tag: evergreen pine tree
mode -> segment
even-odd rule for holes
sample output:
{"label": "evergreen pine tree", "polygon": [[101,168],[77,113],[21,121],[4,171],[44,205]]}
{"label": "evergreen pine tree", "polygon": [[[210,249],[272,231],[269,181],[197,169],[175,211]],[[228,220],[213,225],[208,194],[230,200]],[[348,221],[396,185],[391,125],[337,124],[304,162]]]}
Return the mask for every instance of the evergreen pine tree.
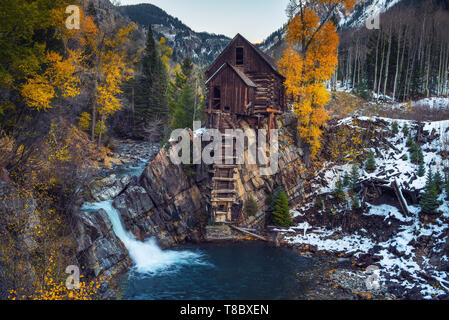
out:
{"label": "evergreen pine tree", "polygon": [[173,111],[173,118],[171,124],[171,130],[177,129],[192,128],[193,124],[193,119],[195,107],[194,94],[192,89],[189,83],[185,83],[182,89],[181,94],[177,102],[175,103]]}
{"label": "evergreen pine tree", "polygon": [[404,135],[405,136],[409,135],[409,128],[407,124],[404,124],[403,129],[402,127],[402,131]]}
{"label": "evergreen pine tree", "polygon": [[438,169],[434,175],[433,179],[433,183],[439,195],[441,194],[444,188],[444,183],[443,178],[439,170]]}
{"label": "evergreen pine tree", "polygon": [[426,185],[424,193],[421,198],[420,202],[421,212],[425,214],[433,214],[437,213],[437,210],[442,203],[438,200],[439,195],[433,179],[434,177],[431,169],[428,170]]}
{"label": "evergreen pine tree", "polygon": [[138,80],[135,90],[135,111],[138,122],[148,123],[153,119],[158,118],[163,120],[166,124],[168,120],[168,111],[166,95],[168,83],[168,74],[166,66],[162,60],[155,42],[151,24],[148,29],[148,33],[144,55],[141,62],[142,66],[142,73]]}
{"label": "evergreen pine tree", "polygon": [[359,171],[359,167],[358,164],[354,164],[351,169],[350,176],[350,186],[352,190],[355,190],[356,188],[357,183],[360,177]]}
{"label": "evergreen pine tree", "polygon": [[376,169],[376,164],[374,154],[373,152],[370,152],[367,160],[365,166],[366,170],[373,171]]}
{"label": "evergreen pine tree", "polygon": [[255,216],[258,212],[258,205],[255,199],[251,196],[247,201],[246,199],[244,206],[244,210],[248,216]]}
{"label": "evergreen pine tree", "polygon": [[359,209],[361,208],[360,201],[360,200],[357,194],[354,194],[352,198],[351,199],[351,204],[353,209]]}
{"label": "evergreen pine tree", "polygon": [[410,147],[409,149],[410,153],[410,161],[415,164],[419,164],[423,162],[424,161],[424,157],[422,149],[416,142],[413,142]]}
{"label": "evergreen pine tree", "polygon": [[449,172],[446,172],[445,175],[445,187],[446,197],[449,201]]}
{"label": "evergreen pine tree", "polygon": [[182,72],[187,78],[188,79],[192,76],[193,68],[193,64],[192,60],[188,57],[185,57],[182,62],[181,64],[181,68]]}
{"label": "evergreen pine tree", "polygon": [[406,146],[409,148],[411,147],[414,142],[413,138],[412,138],[411,134],[409,134],[406,142]]}
{"label": "evergreen pine tree", "polygon": [[345,197],[344,188],[344,184],[342,179],[340,177],[336,183],[334,192],[333,192],[335,197],[340,200],[341,200]]}
{"label": "evergreen pine tree", "polygon": [[422,161],[419,165],[418,169],[417,174],[419,177],[423,177],[425,174],[425,169],[424,164]]}
{"label": "evergreen pine tree", "polygon": [[398,123],[396,121],[392,123],[392,132],[395,134],[397,134],[399,131]]}
{"label": "evergreen pine tree", "polygon": [[345,172],[343,179],[343,186],[349,186],[350,184],[351,178],[348,172]]}
{"label": "evergreen pine tree", "polygon": [[288,199],[286,194],[284,190],[282,189],[277,196],[274,201],[275,202],[273,211],[272,216],[273,223],[278,226],[285,227],[290,227],[292,223],[292,220],[290,215],[290,211]]}

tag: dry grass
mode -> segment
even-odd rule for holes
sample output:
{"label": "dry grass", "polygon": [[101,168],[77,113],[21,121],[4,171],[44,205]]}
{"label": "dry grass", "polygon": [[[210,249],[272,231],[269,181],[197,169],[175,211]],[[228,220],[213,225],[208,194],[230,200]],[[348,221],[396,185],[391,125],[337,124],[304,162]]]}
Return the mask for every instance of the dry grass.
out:
{"label": "dry grass", "polygon": [[395,119],[399,119],[421,121],[434,121],[449,120],[449,108],[444,109],[432,108],[426,105],[412,106],[410,103],[402,107],[395,106],[389,103],[379,103],[367,101],[350,93],[344,92],[331,92],[331,100],[326,108],[332,118],[342,118],[351,116],[355,114],[362,116],[375,116]]}

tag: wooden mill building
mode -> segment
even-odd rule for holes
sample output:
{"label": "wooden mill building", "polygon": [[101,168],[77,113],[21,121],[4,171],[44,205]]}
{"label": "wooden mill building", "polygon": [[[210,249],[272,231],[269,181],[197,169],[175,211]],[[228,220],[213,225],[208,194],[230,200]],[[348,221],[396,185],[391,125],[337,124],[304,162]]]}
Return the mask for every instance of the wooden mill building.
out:
{"label": "wooden mill building", "polygon": [[[257,129],[263,117],[268,117],[269,128],[273,128],[275,116],[285,111],[286,107],[286,98],[284,84],[285,79],[279,72],[273,59],[264,53],[238,33],[230,43],[210,66],[205,73],[207,79],[206,83],[207,91],[206,128],[218,128],[223,134],[225,129],[238,129],[239,120],[244,119]],[[234,176],[238,165],[214,165],[212,172],[213,176],[211,188],[211,213],[212,219],[215,223],[232,222],[239,218],[242,205],[236,202],[235,180]]]}

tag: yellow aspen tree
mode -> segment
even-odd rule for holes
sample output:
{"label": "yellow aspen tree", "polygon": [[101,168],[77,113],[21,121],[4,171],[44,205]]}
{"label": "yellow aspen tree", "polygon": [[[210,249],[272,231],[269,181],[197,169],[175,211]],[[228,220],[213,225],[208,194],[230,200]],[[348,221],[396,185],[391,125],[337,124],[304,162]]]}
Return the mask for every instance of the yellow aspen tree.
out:
{"label": "yellow aspen tree", "polygon": [[51,104],[55,99],[66,98],[73,98],[79,94],[79,89],[80,81],[75,75],[76,69],[73,54],[75,53],[69,50],[69,56],[67,59],[63,60],[62,56],[57,53],[51,52],[47,53],[46,58],[46,62],[47,66],[45,70],[42,74],[36,74],[32,77],[28,79],[21,89],[21,94],[27,104],[30,108],[34,108],[40,111],[45,111],[53,107]]}
{"label": "yellow aspen tree", "polygon": [[356,0],[291,0],[288,9],[290,17],[286,35],[287,47],[279,63],[280,70],[286,77],[285,83],[287,94],[293,97],[293,108],[298,120],[298,133],[300,137],[308,146],[312,159],[316,156],[321,147],[321,141],[322,129],[329,117],[324,107],[330,99],[324,83],[331,79],[338,62],[337,52],[339,41],[335,26],[331,18],[339,10],[353,10]]}
{"label": "yellow aspen tree", "polygon": [[[92,84],[92,90],[93,100],[91,115],[91,124],[90,128],[92,142],[98,135],[98,143],[101,143],[102,134],[105,130],[105,122],[108,116],[113,114],[122,107],[120,99],[120,95],[122,92],[120,88],[123,81],[129,78],[133,71],[129,66],[133,64],[127,55],[126,45],[130,40],[130,36],[138,27],[133,23],[124,26],[118,27],[107,22],[98,27],[91,16],[82,13],[83,18],[80,26],[80,30],[74,33],[73,40],[77,41],[78,45],[77,55],[78,59],[77,63],[90,77]],[[84,114],[83,118],[84,126],[87,118]]]}
{"label": "yellow aspen tree", "polygon": [[130,78],[133,72],[132,68],[128,66],[126,54],[123,47],[129,40],[129,35],[136,29],[136,25],[132,23],[120,29],[110,38],[106,38],[104,42],[105,47],[103,51],[98,70],[99,71],[96,83],[96,103],[99,116],[99,125],[98,144],[100,145],[105,126],[106,119],[122,108],[120,96],[122,92],[121,87],[122,83]]}

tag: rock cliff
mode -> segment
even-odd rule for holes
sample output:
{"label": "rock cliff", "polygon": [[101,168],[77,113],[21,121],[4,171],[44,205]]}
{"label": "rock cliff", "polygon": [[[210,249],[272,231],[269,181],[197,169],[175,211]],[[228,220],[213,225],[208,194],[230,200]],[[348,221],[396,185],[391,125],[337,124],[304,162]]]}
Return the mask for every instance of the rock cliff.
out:
{"label": "rock cliff", "polygon": [[[210,178],[207,165],[197,165],[192,175],[183,165],[176,165],[171,162],[168,151],[163,149],[147,167],[139,179],[133,179],[119,196],[114,201],[114,205],[119,211],[126,227],[130,231],[139,239],[143,240],[149,237],[156,237],[160,245],[165,248],[186,241],[198,241],[202,239],[209,218],[207,212],[207,196],[209,192]],[[302,158],[303,153],[301,148],[296,145],[294,136],[290,135],[289,126],[295,126],[295,121],[291,116],[287,115],[278,118],[277,126],[280,130],[279,170],[274,176],[260,176],[258,165],[241,165],[236,173],[237,185],[237,200],[242,203],[251,196],[258,202],[259,208],[262,212],[266,208],[265,199],[278,186],[282,185],[287,192],[293,205],[300,199],[302,181],[307,178]],[[249,128],[249,124],[242,120],[239,126],[244,130]],[[268,124],[262,122],[262,127],[266,129]],[[260,219],[262,226],[265,219]],[[247,220],[241,224],[251,222]]]}

